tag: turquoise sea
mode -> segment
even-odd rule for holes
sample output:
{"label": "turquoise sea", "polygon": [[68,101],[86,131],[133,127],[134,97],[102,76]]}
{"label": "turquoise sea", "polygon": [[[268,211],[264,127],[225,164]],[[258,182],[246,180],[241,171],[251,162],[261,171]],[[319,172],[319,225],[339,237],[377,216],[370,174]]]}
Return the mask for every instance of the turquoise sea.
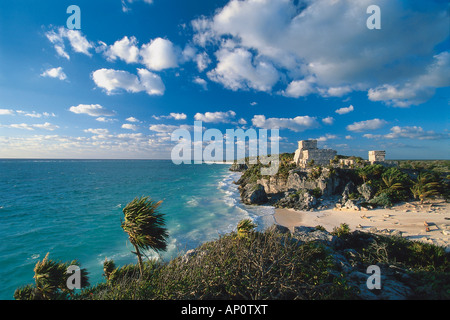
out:
{"label": "turquoise sea", "polygon": [[33,282],[33,267],[48,252],[52,260],[69,261],[76,259],[88,270],[91,285],[102,281],[102,264],[105,258],[113,259],[117,266],[136,262],[126,235],[120,227],[123,217],[122,208],[135,197],[144,195],[156,200],[164,200],[160,210],[166,215],[166,225],[170,234],[168,250],[161,256],[166,261],[204,242],[218,238],[222,234],[233,230],[242,218],[252,218],[261,230],[273,223],[273,207],[246,206],[240,202],[237,187],[233,182],[237,180],[240,174],[228,171],[230,165],[216,164],[175,165],[169,160],[0,160],[0,300],[13,299],[14,290],[19,286]]}

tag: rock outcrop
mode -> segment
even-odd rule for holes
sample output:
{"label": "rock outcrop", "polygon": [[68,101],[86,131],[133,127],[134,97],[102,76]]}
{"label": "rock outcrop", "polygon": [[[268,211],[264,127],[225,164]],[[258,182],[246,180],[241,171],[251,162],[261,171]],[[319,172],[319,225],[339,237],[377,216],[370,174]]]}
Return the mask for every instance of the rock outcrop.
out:
{"label": "rock outcrop", "polygon": [[255,204],[263,204],[268,202],[268,198],[264,188],[261,184],[246,184],[244,187],[240,188],[241,196],[242,201],[246,204],[250,204],[248,205]]}
{"label": "rock outcrop", "polygon": [[[316,167],[303,169],[297,168],[293,169],[282,175],[280,174],[272,176],[262,176],[251,166],[244,171],[244,174],[238,182],[240,192],[242,201],[247,204],[261,204],[266,203],[277,207],[290,208],[301,210],[312,210],[320,206],[321,200],[342,194],[343,190],[346,198],[353,192],[356,192],[356,188],[349,178],[348,169],[321,167]],[[232,170],[237,170],[236,165]],[[247,169],[249,174],[245,174]]]}

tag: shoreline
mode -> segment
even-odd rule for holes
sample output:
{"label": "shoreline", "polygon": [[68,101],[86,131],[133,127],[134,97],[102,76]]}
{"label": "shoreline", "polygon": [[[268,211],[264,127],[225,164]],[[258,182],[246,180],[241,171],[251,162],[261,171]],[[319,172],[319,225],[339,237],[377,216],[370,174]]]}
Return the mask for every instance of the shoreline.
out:
{"label": "shoreline", "polygon": [[274,220],[278,224],[288,228],[293,233],[295,226],[302,226],[315,227],[319,225],[330,231],[344,223],[348,224],[352,231],[357,230],[372,232],[379,232],[384,230],[393,231],[400,231],[403,237],[411,240],[415,240],[446,247],[446,251],[450,251],[450,204],[443,201],[434,201],[421,205],[417,202],[408,202],[396,205],[391,208],[382,208],[358,211],[354,210],[326,209],[314,211],[297,211],[293,209],[283,208],[275,208]]}

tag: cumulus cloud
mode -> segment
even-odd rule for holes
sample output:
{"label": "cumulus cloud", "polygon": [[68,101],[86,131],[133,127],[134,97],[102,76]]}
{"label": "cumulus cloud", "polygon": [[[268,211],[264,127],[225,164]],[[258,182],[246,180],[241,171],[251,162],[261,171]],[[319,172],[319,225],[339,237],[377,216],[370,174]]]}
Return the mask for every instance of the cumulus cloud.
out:
{"label": "cumulus cloud", "polygon": [[125,121],[136,123],[134,122],[138,122],[140,121],[136,118],[134,117],[130,117],[124,120],[127,120]]}
{"label": "cumulus cloud", "polygon": [[376,119],[369,120],[357,122],[347,126],[346,129],[349,131],[357,132],[361,132],[369,130],[375,130],[380,128],[387,124],[388,123],[384,120],[376,118]]}
{"label": "cumulus cloud", "polygon": [[134,131],[138,130],[138,126],[133,124],[127,123],[125,125],[124,123],[121,127],[121,128],[129,130],[133,130]]}
{"label": "cumulus cloud", "polygon": [[71,106],[69,110],[70,111],[77,114],[86,114],[93,117],[99,117],[104,116],[108,117],[116,115],[115,114],[115,113],[109,110],[98,104],[90,104],[88,105],[84,104],[80,104],[77,106]]}
{"label": "cumulus cloud", "polygon": [[333,124],[335,119],[332,117],[325,117],[327,118],[323,118],[322,121],[324,124],[331,125]]}
{"label": "cumulus cloud", "polygon": [[223,48],[216,52],[216,56],[218,61],[217,67],[207,73],[208,77],[213,81],[223,84],[227,88],[235,91],[238,90],[243,90],[254,89],[258,91],[270,91],[279,78],[278,70],[269,62],[261,59],[255,59],[250,51],[240,48],[231,49]]}
{"label": "cumulus cloud", "polygon": [[236,115],[235,111],[229,110],[231,111],[223,112],[207,112],[203,114],[201,113],[197,113],[195,114],[194,119],[198,121],[202,121],[208,123],[228,123],[232,121]]}
{"label": "cumulus cloud", "polygon": [[[271,0],[232,0],[209,17],[202,16],[190,23],[194,31],[193,42],[200,47],[219,47],[216,53],[218,64],[209,74],[210,78],[233,90],[239,90],[251,88],[268,92],[281,78],[289,84],[281,93],[295,98],[311,94],[318,94],[325,97],[340,97],[353,91],[376,91],[369,96],[394,105],[398,102],[382,98],[383,91],[379,92],[385,86],[392,86],[399,90],[410,82],[417,83],[428,75],[429,80],[428,89],[411,97],[412,90],[401,92],[407,101],[401,100],[402,105],[419,104],[433,95],[434,89],[448,82],[447,74],[432,66],[443,62],[444,56],[437,59],[432,56],[445,54],[436,51],[437,46],[449,36],[447,5],[439,1],[423,3],[395,0],[381,0],[376,3],[383,9],[383,15],[390,19],[383,19],[382,29],[375,32],[366,27],[367,7],[371,4],[370,0],[354,0],[342,1],[328,0],[306,1]],[[263,82],[256,77],[258,65],[266,74]],[[260,67],[259,63],[264,63],[265,68]]]}
{"label": "cumulus cloud", "polygon": [[283,93],[285,96],[297,98],[307,96],[315,91],[315,90],[312,84],[314,82],[311,80],[297,80],[291,82]]}
{"label": "cumulus cloud", "polygon": [[369,89],[368,94],[369,100],[376,101],[383,101],[390,105],[397,107],[408,107],[411,105],[417,105],[425,102],[431,98],[434,95],[436,88],[450,86],[450,52],[446,51],[434,56],[434,60],[428,67],[423,74],[419,75],[400,85],[396,85],[384,84],[375,88]]}
{"label": "cumulus cloud", "polygon": [[159,76],[145,69],[137,69],[139,77],[126,71],[121,70],[107,69],[103,68],[95,71],[92,74],[92,78],[97,86],[106,90],[107,94],[111,94],[116,92],[119,90],[124,90],[131,93],[135,93],[144,91],[150,95],[163,95],[165,90],[164,84]]}
{"label": "cumulus cloud", "polygon": [[414,126],[407,126],[403,127],[395,126],[390,129],[390,133],[383,135],[365,134],[364,137],[371,139],[378,139],[382,138],[387,139],[398,139],[405,138],[403,139],[424,140],[435,140],[450,139],[450,133],[437,133],[431,130],[426,132],[422,127]]}
{"label": "cumulus cloud", "polygon": [[142,62],[146,65],[147,68],[151,70],[160,71],[166,69],[178,67],[178,62],[180,58],[180,52],[179,48],[175,47],[173,43],[169,40],[161,38],[156,38],[149,43],[143,45],[140,51],[140,54],[142,58]]}
{"label": "cumulus cloud", "polygon": [[44,71],[41,75],[43,77],[47,77],[56,78],[60,80],[64,80],[67,79],[67,75],[63,72],[63,68],[62,67],[59,67],[55,68],[51,68]]}
{"label": "cumulus cloud", "polygon": [[309,129],[317,127],[319,125],[315,117],[305,116],[298,116],[294,118],[270,118],[266,119],[265,115],[255,115],[252,120],[253,125],[260,128],[267,129],[288,129],[295,132],[300,132]]}
{"label": "cumulus cloud", "polygon": [[112,45],[107,48],[104,53],[107,58],[112,61],[119,59],[123,60],[127,63],[137,63],[139,60],[139,49],[137,46],[137,41],[135,37],[129,37],[125,36],[125,37],[117,41]]}
{"label": "cumulus cloud", "polygon": [[324,135],[326,136],[322,136],[316,139],[317,141],[324,142],[328,140],[334,139],[338,139],[338,136],[337,135],[329,134]]}
{"label": "cumulus cloud", "polygon": [[353,105],[348,106],[350,107],[345,107],[338,109],[335,111],[336,113],[341,115],[349,113],[353,111],[354,111],[354,109]]}

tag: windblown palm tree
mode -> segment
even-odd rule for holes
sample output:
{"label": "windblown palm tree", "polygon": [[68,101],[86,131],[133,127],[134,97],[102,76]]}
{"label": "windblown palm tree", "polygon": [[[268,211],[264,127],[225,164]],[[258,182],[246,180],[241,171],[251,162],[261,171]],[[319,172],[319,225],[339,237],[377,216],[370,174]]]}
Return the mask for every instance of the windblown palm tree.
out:
{"label": "windblown palm tree", "polygon": [[[68,267],[74,265],[79,266],[79,263],[75,260],[69,263],[64,263],[55,261],[48,259],[49,253],[47,253],[43,260],[36,263],[34,270],[35,285],[29,285],[16,289],[13,297],[17,300],[56,300],[65,299],[69,296],[73,295],[73,289],[69,289],[67,286],[67,282],[70,275],[67,272]],[[80,276],[81,288],[89,286],[88,273],[85,269],[80,269]]]}
{"label": "windblown palm tree", "polygon": [[410,189],[415,199],[419,198],[421,205],[425,199],[434,196],[438,194],[438,189],[440,185],[439,182],[433,181],[432,176],[426,173],[422,173],[418,175],[418,176],[412,187]]}
{"label": "windblown palm tree", "polygon": [[158,208],[163,201],[155,202],[148,197],[142,197],[140,198],[136,198],[128,204],[123,210],[125,218],[121,226],[128,235],[131,243],[135,249],[133,253],[137,255],[139,264],[140,276],[142,277],[143,273],[142,250],[152,249],[156,252],[165,251],[167,247],[167,243],[168,233],[165,227],[165,221],[164,214],[158,212]]}
{"label": "windblown palm tree", "polygon": [[252,220],[248,219],[244,219],[240,221],[237,226],[237,234],[239,238],[243,238],[247,237],[249,233],[253,231],[256,227],[256,224],[253,223]]}
{"label": "windblown palm tree", "polygon": [[103,272],[104,270],[103,276],[108,280],[110,279],[111,275],[115,270],[116,268],[115,264],[113,260],[108,260],[106,257],[103,263]]}

